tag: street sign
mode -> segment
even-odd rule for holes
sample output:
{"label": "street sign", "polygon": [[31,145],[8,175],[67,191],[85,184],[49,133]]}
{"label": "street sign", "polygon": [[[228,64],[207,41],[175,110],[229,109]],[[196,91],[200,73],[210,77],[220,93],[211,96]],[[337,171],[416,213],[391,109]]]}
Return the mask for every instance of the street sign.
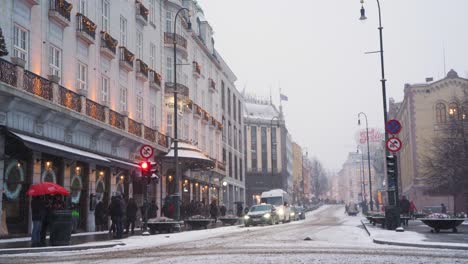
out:
{"label": "street sign", "polygon": [[400,122],[399,121],[395,119],[390,119],[392,120],[388,120],[386,124],[385,129],[387,132],[387,133],[395,135],[396,134],[400,133],[402,127]]}
{"label": "street sign", "polygon": [[152,157],[154,153],[154,152],[153,148],[149,145],[143,145],[140,149],[140,154],[142,158],[148,159]]}
{"label": "street sign", "polygon": [[389,151],[394,153],[399,151],[401,149],[402,145],[402,143],[400,139],[395,137],[390,137],[386,142],[386,147]]}

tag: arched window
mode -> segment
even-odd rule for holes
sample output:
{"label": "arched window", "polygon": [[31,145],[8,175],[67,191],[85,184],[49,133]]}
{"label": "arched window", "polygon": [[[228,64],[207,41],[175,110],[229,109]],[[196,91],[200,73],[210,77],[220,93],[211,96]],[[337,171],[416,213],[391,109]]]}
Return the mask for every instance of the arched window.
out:
{"label": "arched window", "polygon": [[446,111],[446,107],[444,103],[437,103],[436,108],[436,119],[437,123],[445,123],[447,120]]}
{"label": "arched window", "polygon": [[465,102],[462,107],[462,110],[461,119],[466,121],[467,119],[468,121],[468,102]]}
{"label": "arched window", "polygon": [[450,118],[458,118],[460,117],[460,113],[459,108],[457,103],[453,102],[454,103],[450,103],[449,107],[448,112]]}

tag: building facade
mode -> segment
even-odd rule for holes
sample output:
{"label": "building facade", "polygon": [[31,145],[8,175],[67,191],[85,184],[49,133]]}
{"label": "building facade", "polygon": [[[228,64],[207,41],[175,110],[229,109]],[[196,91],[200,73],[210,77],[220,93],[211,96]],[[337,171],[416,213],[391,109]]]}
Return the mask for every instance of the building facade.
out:
{"label": "building facade", "polygon": [[[160,169],[160,179],[152,181],[148,188],[149,199],[157,201],[162,209],[163,198],[175,192],[173,161],[164,158],[169,151],[174,128],[174,87],[178,93],[178,137],[183,143],[199,152],[214,164],[207,170],[199,170],[192,166],[196,160],[192,156],[183,161],[179,184],[183,201],[195,200],[208,202],[212,199],[222,199],[222,180],[226,175],[222,136],[224,132],[221,89],[223,83],[230,88],[236,99],[229,102],[237,105],[232,111],[242,108],[242,101],[235,88],[235,76],[214,47],[213,31],[196,2],[176,0],[112,1],[108,0],[54,0],[48,1],[4,0],[1,8],[9,15],[0,17],[0,23],[9,53],[0,59],[0,96],[3,103],[0,112],[0,154],[3,158],[0,162],[0,185],[5,198],[0,203],[10,234],[29,233],[31,228],[30,200],[25,193],[31,184],[46,181],[56,182],[71,190],[70,202],[80,208],[80,231],[94,231],[94,204],[98,199],[108,203],[112,194],[119,194],[126,198],[134,197],[141,206],[146,183],[141,177],[137,161],[142,160],[139,150],[142,145],[150,145],[156,152],[151,159]],[[231,151],[238,158],[237,166],[242,167],[242,150],[238,141]],[[174,25],[175,13],[183,7],[191,10],[192,15],[182,12]],[[236,129],[242,127],[241,115],[235,115]],[[177,72],[175,74],[173,51],[175,35]],[[241,190],[242,181],[233,176],[235,185]],[[177,74],[177,87],[172,81]],[[243,141],[241,134],[235,139]]]}
{"label": "building facade", "polygon": [[[431,153],[432,149],[430,143],[435,136],[447,130],[451,119],[459,119],[464,125],[465,121],[464,117],[467,109],[468,79],[460,78],[455,71],[450,70],[445,78],[437,81],[432,81],[422,84],[405,84],[403,101],[397,103],[391,98],[389,108],[389,117],[398,119],[402,124],[402,130],[398,136],[402,142],[402,148],[398,154],[398,162],[400,195],[406,195],[409,200],[413,200],[416,206],[420,210],[425,206],[437,206],[444,202],[449,211],[453,211],[455,202],[459,212],[467,210],[468,195],[466,191],[454,196],[445,192],[435,192],[429,184],[426,177],[423,159],[427,155]],[[465,181],[459,184],[466,184]]]}
{"label": "building facade", "polygon": [[292,143],[293,165],[293,183],[292,202],[296,204],[301,203],[304,199],[304,189],[303,166],[303,158],[302,149],[300,145],[294,142]]}

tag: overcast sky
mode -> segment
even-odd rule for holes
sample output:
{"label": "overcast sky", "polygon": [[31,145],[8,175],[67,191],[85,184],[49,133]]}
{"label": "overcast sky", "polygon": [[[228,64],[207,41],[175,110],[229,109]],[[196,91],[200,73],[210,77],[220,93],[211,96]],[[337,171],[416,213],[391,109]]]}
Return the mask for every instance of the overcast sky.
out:
{"label": "overcast sky", "polygon": [[[278,86],[290,99],[284,104],[287,126],[294,140],[307,149],[310,155],[318,157],[328,169],[338,171],[350,151],[356,151],[357,112],[363,111],[368,115],[370,127],[383,127],[383,114],[380,78],[380,59],[378,54],[365,55],[364,52],[379,50],[378,19],[376,0],[366,0],[364,4],[368,18],[365,22],[359,21],[360,0],[198,0],[215,32],[215,46],[237,76],[237,87],[241,92],[245,85],[247,92],[268,98],[272,88],[274,101],[278,101]],[[423,83],[426,77],[442,78],[444,74],[444,48],[446,71],[453,68],[463,77],[468,76],[468,0],[381,0],[387,88],[387,96],[402,100],[404,83]]]}

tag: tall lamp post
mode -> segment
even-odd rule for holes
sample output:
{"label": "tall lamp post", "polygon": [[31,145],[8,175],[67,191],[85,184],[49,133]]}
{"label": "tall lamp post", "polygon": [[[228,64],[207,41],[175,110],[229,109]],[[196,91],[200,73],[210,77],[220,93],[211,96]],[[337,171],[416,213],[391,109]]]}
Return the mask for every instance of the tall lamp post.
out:
{"label": "tall lamp post", "polygon": [[372,212],[373,210],[373,202],[372,183],[371,174],[370,155],[369,138],[368,121],[367,116],[364,112],[360,112],[359,114],[358,112],[358,125],[360,125],[360,117],[362,114],[365,118],[366,124],[366,133],[367,149],[368,169],[368,176],[369,186],[370,204],[370,208]]}
{"label": "tall lamp post", "polygon": [[[381,19],[381,11],[380,4],[379,0],[376,0],[378,8],[379,22],[379,28],[378,26],[380,41],[380,50],[376,52],[380,53],[381,69],[381,76],[382,94],[383,104],[384,124],[384,128],[387,122],[387,113],[386,90],[386,83],[384,67],[383,43],[383,34],[382,30],[383,30]],[[389,205],[397,207],[398,205],[398,190],[396,187],[395,190],[387,190],[388,197],[388,201]],[[360,20],[366,20],[367,18],[365,15],[365,10],[363,6],[364,0],[361,0],[361,4],[362,4],[360,12],[361,15]],[[388,139],[388,134],[385,130],[385,143]],[[386,156],[390,156],[388,150],[386,150]],[[387,181],[389,180],[387,177]]]}
{"label": "tall lamp post", "polygon": [[[176,48],[177,40],[176,36],[177,22],[177,18],[179,14],[183,11],[188,12],[190,17],[190,11],[186,8],[180,8],[177,12],[174,18],[173,39],[173,57],[174,69],[174,106],[174,152],[175,174],[174,180],[175,182],[175,192],[176,196],[174,200],[175,206],[175,213],[174,217],[178,222],[180,218],[180,203],[179,199],[181,198],[176,195],[180,195],[179,184],[178,151],[178,96],[177,73],[177,46]],[[190,19],[187,21],[189,31],[191,28],[191,24]]]}

